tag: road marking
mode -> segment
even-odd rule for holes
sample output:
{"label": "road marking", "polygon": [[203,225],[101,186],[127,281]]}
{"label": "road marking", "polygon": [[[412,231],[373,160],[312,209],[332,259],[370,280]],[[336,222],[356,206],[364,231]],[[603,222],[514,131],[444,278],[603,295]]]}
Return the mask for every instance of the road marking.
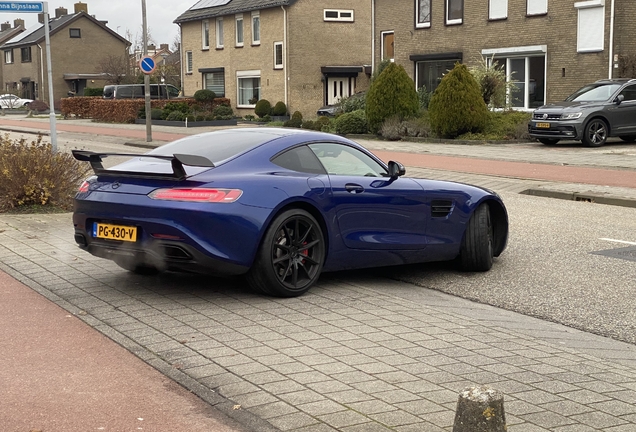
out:
{"label": "road marking", "polygon": [[619,243],[632,245],[636,245],[636,242],[632,242],[620,240],[605,238],[600,238],[600,240]]}

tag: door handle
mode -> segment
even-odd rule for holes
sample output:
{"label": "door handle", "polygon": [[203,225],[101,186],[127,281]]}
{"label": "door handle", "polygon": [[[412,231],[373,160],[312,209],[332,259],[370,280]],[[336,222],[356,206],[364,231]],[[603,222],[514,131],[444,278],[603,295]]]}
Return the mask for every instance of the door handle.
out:
{"label": "door handle", "polygon": [[361,185],[352,183],[348,183],[345,185],[345,189],[350,193],[356,194],[364,192],[364,188]]}

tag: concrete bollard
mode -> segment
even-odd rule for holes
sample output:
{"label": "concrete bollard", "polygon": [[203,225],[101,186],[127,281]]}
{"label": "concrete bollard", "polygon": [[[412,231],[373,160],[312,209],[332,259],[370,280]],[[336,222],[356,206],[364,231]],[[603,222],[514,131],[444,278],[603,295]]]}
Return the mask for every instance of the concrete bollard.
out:
{"label": "concrete bollard", "polygon": [[499,391],[487,386],[470,387],[463,390],[459,395],[453,429],[453,432],[506,432],[507,430],[503,401],[503,394]]}

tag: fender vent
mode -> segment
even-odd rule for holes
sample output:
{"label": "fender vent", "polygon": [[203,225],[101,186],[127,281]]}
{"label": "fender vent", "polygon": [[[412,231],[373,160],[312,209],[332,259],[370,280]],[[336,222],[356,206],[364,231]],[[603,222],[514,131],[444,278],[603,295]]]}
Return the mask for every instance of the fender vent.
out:
{"label": "fender vent", "polygon": [[431,203],[431,216],[434,218],[444,218],[448,216],[452,210],[453,206],[452,201],[446,200],[433,200]]}

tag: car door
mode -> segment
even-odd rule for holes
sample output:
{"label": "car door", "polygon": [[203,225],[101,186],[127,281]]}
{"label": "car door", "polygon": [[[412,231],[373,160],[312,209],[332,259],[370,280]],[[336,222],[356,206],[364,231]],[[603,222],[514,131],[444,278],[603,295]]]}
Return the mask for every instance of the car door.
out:
{"label": "car door", "polygon": [[385,167],[368,154],[352,146],[340,143],[313,143],[308,145],[327,171],[331,190],[331,199],[336,212],[337,221],[345,246],[354,249],[390,249],[394,250],[421,249],[426,246],[426,216],[427,208],[423,188],[411,179],[402,177],[390,179]]}
{"label": "car door", "polygon": [[612,135],[631,135],[636,134],[636,83],[625,87],[618,95],[623,95],[624,99],[621,103],[612,107],[613,127]]}

